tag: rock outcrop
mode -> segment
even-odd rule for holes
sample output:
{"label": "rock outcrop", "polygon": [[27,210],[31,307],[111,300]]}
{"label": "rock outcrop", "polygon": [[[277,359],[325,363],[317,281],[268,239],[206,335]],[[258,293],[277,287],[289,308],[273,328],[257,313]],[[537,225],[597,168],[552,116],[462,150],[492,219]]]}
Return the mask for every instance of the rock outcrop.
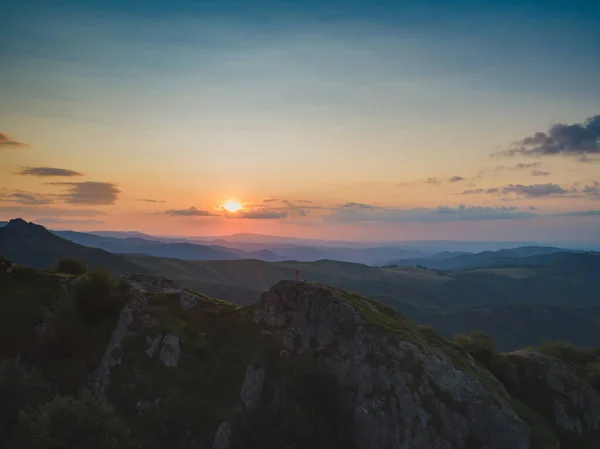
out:
{"label": "rock outcrop", "polygon": [[554,425],[563,440],[571,440],[600,430],[600,393],[588,384],[580,379],[566,364],[555,358],[530,351],[523,350],[511,353],[507,355],[508,366],[506,383],[512,394],[536,410]]}
{"label": "rock outcrop", "polygon": [[[430,332],[426,332],[383,303],[319,284],[301,281],[282,281],[264,294],[256,304],[243,308],[179,288],[161,277],[129,277],[132,301],[124,308],[100,364],[90,381],[97,395],[104,400],[118,402],[120,410],[171,422],[174,434],[151,434],[147,438],[177,438],[178,444],[219,449],[246,449],[245,441],[253,440],[252,447],[261,447],[266,432],[278,432],[276,422],[304,425],[308,435],[313,429],[315,416],[304,415],[303,406],[296,402],[320,381],[316,377],[293,396],[289,391],[302,360],[315,360],[335,383],[323,386],[337,391],[322,402],[335,417],[317,425],[338,426],[328,436],[342,434],[348,444],[305,446],[359,449],[554,449],[563,449],[586,447],[562,434],[585,438],[600,431],[600,395],[558,360],[525,351],[507,354],[507,374],[496,377],[477,363],[463,349]],[[287,439],[285,428],[268,443],[280,447]],[[536,422],[532,414],[540,413],[542,421]]]}
{"label": "rock outcrop", "polygon": [[487,386],[477,377],[475,363],[463,354],[461,363],[474,366],[467,370],[457,368],[443,347],[430,346],[420,341],[417,334],[413,335],[401,316],[387,307],[341,291],[315,284],[286,281],[280,283],[264,294],[254,310],[252,321],[270,332],[293,357],[308,351],[320,353],[344,391],[350,391],[353,439],[357,449],[396,449],[405,448],[434,449],[479,447],[493,449],[530,449],[529,427],[508,405],[502,386],[492,376]]}

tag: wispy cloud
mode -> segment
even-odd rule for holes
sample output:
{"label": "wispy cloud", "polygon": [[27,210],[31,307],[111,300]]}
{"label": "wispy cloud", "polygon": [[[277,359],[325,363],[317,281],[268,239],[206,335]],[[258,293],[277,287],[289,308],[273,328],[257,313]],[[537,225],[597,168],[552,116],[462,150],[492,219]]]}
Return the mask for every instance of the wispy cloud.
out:
{"label": "wispy cloud", "polygon": [[101,210],[78,208],[64,208],[35,204],[33,205],[9,206],[4,206],[0,207],[0,213],[5,217],[15,217],[19,216],[26,217],[40,216],[55,217],[94,217],[107,214]]}
{"label": "wispy cloud", "polygon": [[466,179],[460,176],[451,176],[448,180],[448,182],[453,183],[459,182],[464,180]]}
{"label": "wispy cloud", "polygon": [[483,189],[473,189],[465,190],[460,194],[465,195],[488,194],[514,195],[522,197],[531,198],[553,196],[559,196],[574,192],[575,191],[562,188],[559,184],[546,183],[548,184],[533,184],[529,185],[515,184],[510,184],[503,187],[499,187]]}
{"label": "wispy cloud", "polygon": [[463,204],[455,207],[445,206],[439,206],[435,208],[419,208],[407,209],[380,207],[371,209],[349,208],[339,208],[324,216],[324,220],[343,222],[443,222],[473,220],[522,219],[535,217],[535,213],[528,210],[522,210],[516,207],[492,207],[470,206]]}
{"label": "wispy cloud", "polygon": [[101,220],[89,219],[77,219],[53,217],[43,217],[35,219],[34,222],[39,223],[46,225],[63,224],[85,224],[89,225],[94,224],[94,225],[105,224],[105,222]]}
{"label": "wispy cloud", "polygon": [[511,166],[499,165],[495,167],[494,166],[494,170],[499,171],[505,171],[503,170],[511,171],[526,170],[524,169],[537,168],[539,167],[543,164],[540,162],[533,162],[531,163],[519,163]]}
{"label": "wispy cloud", "polygon": [[70,177],[83,176],[83,174],[79,172],[67,169],[60,168],[46,167],[26,167],[16,174],[21,175],[43,177]]}
{"label": "wispy cloud", "polygon": [[167,202],[163,200],[145,199],[138,199],[138,201],[152,203],[165,203]]}
{"label": "wispy cloud", "polygon": [[425,180],[425,183],[432,185],[440,185],[441,183],[441,181],[436,178],[438,177],[430,177]]}
{"label": "wispy cloud", "polygon": [[546,171],[538,170],[532,170],[531,173],[532,176],[541,176],[543,177],[551,175],[551,173]]}
{"label": "wispy cloud", "polygon": [[525,185],[517,184],[515,185],[511,184],[502,188],[500,193],[507,194],[513,194],[529,198],[552,196],[562,196],[570,192],[557,184],[548,183],[546,184],[541,184]]}
{"label": "wispy cloud", "polygon": [[26,148],[30,145],[18,141],[13,139],[6,134],[4,133],[0,133],[0,149],[11,149]]}
{"label": "wispy cloud", "polygon": [[46,184],[56,186],[66,186],[68,191],[62,197],[66,203],[73,204],[102,205],[108,205],[113,204],[117,201],[120,191],[114,183],[98,182],[55,182]]}
{"label": "wispy cloud", "polygon": [[43,194],[20,190],[9,191],[0,193],[0,201],[4,202],[8,202],[27,205],[44,205],[53,203],[56,199],[56,195],[48,194]]}
{"label": "wispy cloud", "polygon": [[207,210],[199,209],[193,206],[187,209],[174,209],[166,211],[165,214],[173,216],[194,217],[201,217],[218,216],[218,214],[213,213]]}
{"label": "wispy cloud", "polygon": [[375,207],[369,204],[353,202],[348,202],[341,205],[340,206],[340,207],[345,208],[350,208],[369,209],[373,209],[371,208]]}
{"label": "wispy cloud", "polygon": [[288,217],[289,213],[283,210],[273,210],[267,209],[265,210],[257,210],[241,212],[231,213],[225,214],[224,217],[228,218],[251,219],[284,219]]}
{"label": "wispy cloud", "polygon": [[591,160],[589,156],[596,156],[600,154],[600,114],[587,118],[583,123],[577,123],[569,125],[559,123],[554,125],[546,132],[537,132],[515,143],[512,148],[501,152],[500,154],[508,156],[520,155],[531,156],[562,155],[577,157],[581,161],[588,162]]}

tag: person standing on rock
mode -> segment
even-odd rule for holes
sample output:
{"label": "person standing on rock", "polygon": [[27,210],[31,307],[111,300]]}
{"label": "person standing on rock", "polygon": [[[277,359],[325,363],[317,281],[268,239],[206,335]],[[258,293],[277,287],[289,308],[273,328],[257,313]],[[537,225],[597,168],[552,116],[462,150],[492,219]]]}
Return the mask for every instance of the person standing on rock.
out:
{"label": "person standing on rock", "polygon": [[299,279],[300,270],[298,269],[296,269],[295,276],[296,281],[300,280]]}

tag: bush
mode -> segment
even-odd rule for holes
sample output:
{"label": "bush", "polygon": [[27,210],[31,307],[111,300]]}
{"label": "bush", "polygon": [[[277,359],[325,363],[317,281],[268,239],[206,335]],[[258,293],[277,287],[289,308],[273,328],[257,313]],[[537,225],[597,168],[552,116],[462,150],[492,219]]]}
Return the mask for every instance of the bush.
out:
{"label": "bush", "polygon": [[461,334],[455,335],[454,342],[468,351],[472,357],[486,367],[490,367],[492,363],[498,357],[498,353],[496,343],[492,336],[481,331],[476,330],[467,335]]}
{"label": "bush", "polygon": [[137,446],[134,442],[129,429],[126,424],[112,407],[101,403],[90,393],[82,393],[79,398],[57,396],[52,400],[34,409],[30,409],[22,413],[19,420],[15,442],[15,449],[44,449],[67,448],[90,449],[118,449],[133,448]]}
{"label": "bush", "polygon": [[56,272],[68,274],[78,276],[87,273],[88,269],[87,265],[83,262],[79,260],[69,257],[62,257],[57,263],[55,267]]}
{"label": "bush", "polygon": [[74,294],[77,310],[83,321],[87,325],[93,325],[116,315],[124,305],[126,298],[124,293],[116,284],[113,280],[109,271],[104,269],[95,269],[88,275],[81,277],[76,285]]}
{"label": "bush", "polygon": [[60,357],[67,357],[73,355],[80,348],[84,341],[86,333],[84,324],[80,316],[77,311],[77,307],[75,302],[66,289],[61,294],[55,305],[50,319],[51,327],[51,331],[47,341],[45,342],[51,352]]}
{"label": "bush", "polygon": [[7,441],[13,434],[17,424],[19,416],[19,411],[26,407],[39,405],[52,397],[52,392],[48,384],[43,381],[39,373],[34,368],[26,368],[20,364],[19,359],[0,361],[0,447],[5,447]]}

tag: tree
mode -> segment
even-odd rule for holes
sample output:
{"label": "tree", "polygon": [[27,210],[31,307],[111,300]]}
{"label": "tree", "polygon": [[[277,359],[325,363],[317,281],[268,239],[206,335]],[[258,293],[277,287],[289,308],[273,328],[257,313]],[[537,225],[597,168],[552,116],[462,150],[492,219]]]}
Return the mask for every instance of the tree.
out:
{"label": "tree", "polygon": [[0,361],[0,446],[5,447],[6,442],[11,438],[17,424],[20,410],[26,407],[39,405],[52,397],[52,392],[48,384],[43,381],[40,374],[33,368],[27,368],[21,365],[19,358],[12,360],[4,360]]}
{"label": "tree", "polygon": [[35,408],[31,408],[22,413],[19,420],[15,441],[14,449],[46,449],[65,448],[100,449],[128,449],[137,447],[126,424],[117,413],[113,407],[101,403],[90,393],[84,392],[77,399],[70,397],[57,396],[52,400]]}
{"label": "tree", "polygon": [[51,351],[55,354],[62,357],[72,356],[83,344],[85,333],[86,333],[84,324],[77,310],[77,305],[66,289],[61,292],[50,319],[51,327],[51,331],[46,343]]}
{"label": "tree", "polygon": [[463,334],[457,334],[454,339],[455,343],[467,350],[471,355],[475,359],[488,368],[497,357],[498,353],[496,343],[492,336],[481,331],[476,330],[467,335]]}
{"label": "tree", "polygon": [[88,272],[88,268],[86,264],[79,260],[69,257],[63,257],[56,263],[55,270],[56,272],[79,276]]}
{"label": "tree", "polygon": [[109,271],[104,269],[96,268],[87,275],[80,278],[76,285],[74,294],[77,310],[86,325],[93,325],[117,314],[124,304],[126,297],[113,280]]}

